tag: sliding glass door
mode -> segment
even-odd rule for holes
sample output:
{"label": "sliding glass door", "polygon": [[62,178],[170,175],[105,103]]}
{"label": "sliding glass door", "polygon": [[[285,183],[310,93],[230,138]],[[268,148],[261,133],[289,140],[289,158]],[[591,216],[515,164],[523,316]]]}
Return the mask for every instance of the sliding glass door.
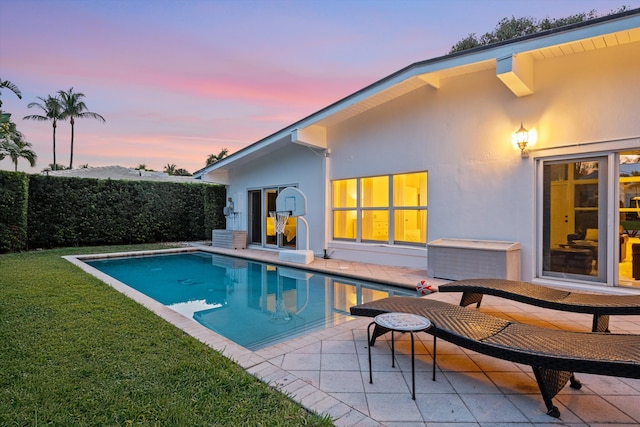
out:
{"label": "sliding glass door", "polygon": [[296,218],[290,217],[286,223],[284,233],[276,233],[275,220],[272,215],[276,210],[276,199],[278,195],[285,187],[268,188],[249,190],[248,195],[248,203],[249,209],[248,218],[249,240],[250,244],[259,245],[264,247],[283,248],[296,248],[297,224]]}
{"label": "sliding glass door", "polygon": [[542,168],[542,234],[542,276],[561,277],[585,281],[606,282],[607,274],[609,239],[613,234],[607,225],[608,178],[607,169],[607,157],[595,157],[576,160],[548,161],[544,162]]}

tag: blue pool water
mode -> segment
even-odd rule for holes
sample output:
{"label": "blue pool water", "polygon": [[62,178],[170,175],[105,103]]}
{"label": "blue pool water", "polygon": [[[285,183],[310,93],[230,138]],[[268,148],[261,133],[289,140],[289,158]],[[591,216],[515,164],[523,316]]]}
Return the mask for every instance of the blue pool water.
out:
{"label": "blue pool water", "polygon": [[203,325],[221,335],[251,350],[255,350],[308,333],[339,324],[350,319],[349,308],[354,305],[394,295],[416,296],[415,291],[323,274],[287,267],[203,252],[191,252],[135,257],[113,258],[85,261],[91,266]]}

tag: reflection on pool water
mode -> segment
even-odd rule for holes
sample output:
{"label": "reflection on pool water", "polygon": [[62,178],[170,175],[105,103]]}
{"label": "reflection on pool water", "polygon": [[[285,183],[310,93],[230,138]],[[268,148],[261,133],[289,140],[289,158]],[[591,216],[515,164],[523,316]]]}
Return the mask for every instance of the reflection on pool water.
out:
{"label": "reflection on pool water", "polygon": [[221,335],[251,350],[257,350],[288,339],[342,323],[351,319],[349,308],[354,305],[394,295],[416,296],[415,291],[271,264],[204,252],[190,252],[136,257],[112,258],[84,261],[89,265],[201,324]]}

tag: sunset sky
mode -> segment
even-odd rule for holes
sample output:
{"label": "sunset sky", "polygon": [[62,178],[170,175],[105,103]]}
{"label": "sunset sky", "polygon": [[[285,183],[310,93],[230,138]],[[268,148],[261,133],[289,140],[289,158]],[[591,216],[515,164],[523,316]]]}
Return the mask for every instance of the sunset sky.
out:
{"label": "sunset sky", "polygon": [[[558,18],[594,9],[603,15],[621,6],[640,7],[640,0],[300,0],[296,1],[276,0],[139,0],[1,0],[0,5],[0,79],[12,81],[22,92],[22,101],[7,89],[1,90],[2,110],[9,113],[40,159],[33,169],[22,159],[18,169],[36,174],[53,162],[51,123],[21,120],[25,115],[40,114],[40,110],[26,108],[29,103],[70,88],[85,94],[88,109],[105,117],[106,123],[88,119],[76,121],[74,167],[117,165],[131,167],[145,164],[156,171],[171,163],[192,172],[205,166],[206,158],[226,147],[232,153],[412,63],[445,55],[455,43],[472,32],[480,35],[493,30],[502,17]],[[57,163],[69,164],[70,123],[58,123],[56,142]],[[14,170],[9,158],[0,162],[0,169]]]}

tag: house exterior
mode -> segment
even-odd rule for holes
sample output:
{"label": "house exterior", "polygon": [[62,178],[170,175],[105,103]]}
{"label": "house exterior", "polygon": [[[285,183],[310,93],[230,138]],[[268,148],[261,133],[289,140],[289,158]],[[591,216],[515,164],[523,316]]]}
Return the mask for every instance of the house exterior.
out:
{"label": "house exterior", "polygon": [[[640,196],[640,178],[630,171],[640,159],[640,8],[595,20],[412,64],[196,173],[196,178],[227,184],[227,194],[234,202],[235,213],[227,228],[247,231],[247,246],[275,250],[306,247],[304,224],[289,220],[298,230],[294,237],[274,234],[269,212],[275,210],[275,197],[284,187],[295,186],[307,196],[308,246],[317,256],[436,270],[434,254],[444,247],[459,247],[456,262],[471,265],[469,275],[483,276],[482,259],[463,250],[488,249],[519,260],[508,269],[522,280],[581,288],[614,287],[622,293],[640,282],[640,253],[637,275],[634,279],[633,241],[640,243],[640,212],[634,204]],[[514,141],[521,136],[529,141],[521,151]]]}

